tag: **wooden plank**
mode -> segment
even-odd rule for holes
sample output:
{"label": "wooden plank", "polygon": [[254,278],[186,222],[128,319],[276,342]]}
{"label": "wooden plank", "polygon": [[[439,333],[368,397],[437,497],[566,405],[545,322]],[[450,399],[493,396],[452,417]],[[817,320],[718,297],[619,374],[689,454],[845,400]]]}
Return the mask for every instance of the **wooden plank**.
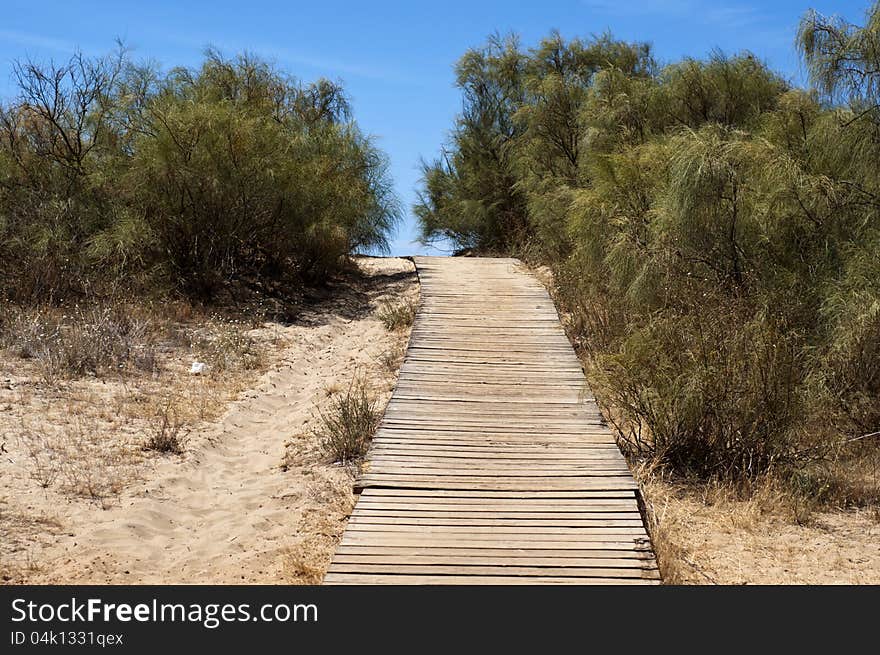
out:
{"label": "wooden plank", "polygon": [[426,414],[419,416],[403,417],[394,415],[383,419],[380,429],[395,431],[410,431],[417,430],[425,434],[436,434],[452,431],[484,433],[492,437],[505,436],[524,438],[533,436],[547,443],[562,441],[572,441],[571,437],[593,438],[607,444],[614,443],[605,425],[598,420],[587,417],[579,419],[562,419],[556,420],[539,417],[531,424],[524,420],[511,419],[505,424],[504,415],[488,414],[481,416],[470,416],[451,417],[446,414]]}
{"label": "wooden plank", "polygon": [[530,561],[544,561],[552,563],[560,560],[575,561],[600,560],[617,562],[619,566],[656,567],[656,563],[648,549],[630,548],[628,543],[624,549],[609,549],[584,547],[580,548],[549,549],[539,548],[509,548],[495,544],[484,545],[479,548],[470,548],[443,544],[403,545],[384,545],[379,549],[372,545],[348,544],[343,543],[338,546],[335,556],[344,557],[352,556],[374,558],[379,556],[391,558],[431,558],[441,562],[453,558],[476,559],[484,558],[488,562],[503,563],[508,562],[521,564]]}
{"label": "wooden plank", "polygon": [[476,516],[488,513],[500,516],[540,516],[546,514],[590,517],[604,515],[638,516],[639,512],[636,504],[622,501],[618,504],[608,504],[586,503],[561,505],[558,509],[551,506],[532,503],[518,505],[514,503],[498,504],[451,503],[407,501],[376,501],[368,502],[367,498],[362,497],[353,512],[357,514],[361,511],[394,512],[399,516],[417,515],[421,513],[462,516]]}
{"label": "wooden plank", "polygon": [[620,500],[616,504],[609,501],[600,503],[595,501],[588,503],[560,503],[515,502],[501,503],[495,502],[463,503],[410,499],[403,501],[370,498],[362,495],[355,511],[395,511],[401,516],[417,513],[453,513],[460,516],[474,515],[484,513],[491,513],[504,516],[558,514],[570,514],[586,516],[607,515],[635,516],[640,514],[635,501]]}
{"label": "wooden plank", "polygon": [[460,584],[471,585],[534,585],[557,584],[604,584],[608,585],[658,583],[642,579],[579,577],[570,578],[542,576],[486,576],[470,575],[466,576],[442,575],[415,575],[330,573],[325,577],[324,584],[343,584],[366,585],[386,584],[439,585],[456,585]]}
{"label": "wooden plank", "polygon": [[426,445],[418,443],[409,443],[398,441],[393,444],[384,443],[374,444],[371,457],[379,455],[401,455],[409,457],[418,456],[435,456],[453,458],[490,458],[494,456],[504,460],[523,459],[567,460],[573,458],[584,460],[622,457],[618,451],[598,444],[589,448],[579,447],[575,445],[557,445],[552,448],[547,444],[540,445],[495,443],[491,446],[484,446],[478,443],[470,443],[464,447],[460,445],[452,446],[437,444]]}
{"label": "wooden plank", "polygon": [[413,461],[412,453],[401,455],[382,454],[374,450],[369,461],[365,466],[369,470],[377,470],[379,463],[385,467],[402,466],[412,469],[423,468],[459,469],[464,468],[499,469],[514,470],[526,467],[535,468],[546,468],[551,476],[555,471],[568,470],[614,469],[619,470],[626,469],[626,464],[622,457],[573,458],[569,456],[549,455],[543,457],[532,455],[516,458],[505,458],[502,452],[495,458],[485,456],[479,457],[468,457],[464,455],[453,457],[420,453],[417,460]]}
{"label": "wooden plank", "polygon": [[560,516],[553,518],[522,518],[492,517],[483,516],[478,518],[455,516],[439,517],[435,515],[423,516],[425,515],[413,516],[406,514],[369,513],[357,512],[349,518],[349,525],[360,526],[370,525],[395,526],[454,526],[516,528],[540,528],[543,534],[563,533],[563,530],[578,528],[603,530],[608,529],[642,527],[641,516],[636,514],[629,518],[619,519],[596,518],[590,519],[572,518],[568,516]]}
{"label": "wooden plank", "polygon": [[434,518],[442,520],[453,519],[469,520],[476,519],[487,521],[491,524],[513,520],[533,521],[537,520],[556,523],[577,525],[588,524],[598,521],[613,521],[628,525],[634,522],[641,522],[641,515],[638,511],[622,512],[599,512],[579,510],[566,512],[546,511],[520,511],[478,508],[467,510],[457,506],[440,509],[420,509],[410,506],[392,506],[386,505],[374,506],[360,505],[352,516],[363,519],[371,518],[395,520],[406,522],[412,519],[427,519]]}
{"label": "wooden plank", "polygon": [[601,468],[626,467],[625,461],[621,456],[605,451],[599,451],[598,455],[590,456],[578,453],[570,454],[549,453],[543,454],[533,452],[529,453],[509,455],[504,449],[499,449],[498,457],[493,459],[484,452],[470,453],[464,451],[452,452],[442,452],[418,450],[391,451],[378,447],[371,450],[369,462],[364,466],[374,471],[380,463],[394,464],[426,468],[451,467],[487,467],[510,468],[518,466],[538,465],[553,467],[557,466],[566,467],[576,466],[580,467],[595,466]]}
{"label": "wooden plank", "polygon": [[358,479],[354,488],[381,487],[392,487],[446,490],[476,489],[481,490],[531,490],[546,489],[576,491],[583,489],[606,490],[636,490],[635,483],[623,476],[616,478],[607,477],[603,478],[567,477],[556,479],[551,479],[543,476],[535,478],[524,477],[462,476],[450,476],[439,479],[429,475],[416,475],[408,476],[373,474],[367,474]]}
{"label": "wooden plank", "polygon": [[484,448],[488,447],[497,448],[508,446],[515,448],[537,447],[546,449],[557,448],[571,451],[578,448],[585,449],[604,449],[614,444],[590,432],[569,432],[552,435],[545,433],[517,432],[500,429],[492,430],[486,429],[482,430],[450,427],[430,431],[416,426],[404,427],[394,427],[386,426],[381,428],[383,439],[377,443],[406,446],[411,445],[420,445],[432,447],[443,446],[458,446]]}
{"label": "wooden plank", "polygon": [[496,541],[500,538],[526,540],[557,540],[555,541],[590,539],[616,539],[637,538],[644,534],[643,527],[605,525],[569,526],[562,527],[521,525],[491,525],[412,523],[398,523],[390,522],[380,523],[358,522],[353,516],[345,531],[353,536],[379,535],[383,539],[390,535],[413,536],[420,538],[451,538],[474,539]]}
{"label": "wooden plank", "polygon": [[461,555],[449,554],[440,549],[423,554],[407,554],[396,552],[346,554],[344,550],[336,553],[333,564],[354,565],[376,564],[403,565],[489,566],[502,568],[531,566],[538,567],[571,567],[599,569],[611,568],[616,569],[631,569],[637,571],[657,571],[656,565],[641,559],[616,557],[540,557],[530,552],[522,556],[488,555],[483,552],[479,554]]}
{"label": "wooden plank", "polygon": [[[374,547],[409,546],[446,546],[459,548],[482,549],[489,548],[500,543],[500,538],[489,535],[476,535],[458,534],[448,536],[385,532],[346,531],[342,540],[348,545],[362,545]],[[557,535],[519,535],[515,538],[511,535],[505,535],[503,541],[506,548],[517,549],[528,549],[579,550],[593,548],[604,550],[617,550],[634,551],[637,544],[625,535],[577,535],[573,536]]]}
{"label": "wooden plank", "polygon": [[481,564],[399,564],[334,562],[328,572],[338,574],[344,573],[359,574],[380,573],[384,574],[480,576],[550,576],[582,578],[614,578],[659,579],[657,570],[628,567],[620,567],[530,566],[497,566]]}
{"label": "wooden plank", "polygon": [[365,497],[381,497],[385,496],[400,497],[421,497],[440,498],[473,499],[479,501],[487,499],[545,499],[549,498],[558,499],[588,499],[614,497],[635,499],[631,492],[622,493],[618,491],[600,490],[581,490],[565,491],[545,489],[541,490],[480,490],[476,489],[451,491],[429,491],[417,489],[399,488],[383,488],[363,492]]}
{"label": "wooden plank", "polygon": [[521,500],[528,501],[542,499],[553,499],[574,501],[579,500],[608,499],[606,498],[635,500],[634,492],[630,491],[609,490],[605,489],[593,490],[584,489],[574,490],[552,490],[548,489],[532,490],[484,490],[474,489],[452,490],[428,490],[412,488],[390,488],[365,489],[361,497],[378,497],[412,498],[427,497],[431,499],[440,498],[448,499],[453,498],[460,502],[468,500],[476,502],[482,502],[488,499],[497,500]]}

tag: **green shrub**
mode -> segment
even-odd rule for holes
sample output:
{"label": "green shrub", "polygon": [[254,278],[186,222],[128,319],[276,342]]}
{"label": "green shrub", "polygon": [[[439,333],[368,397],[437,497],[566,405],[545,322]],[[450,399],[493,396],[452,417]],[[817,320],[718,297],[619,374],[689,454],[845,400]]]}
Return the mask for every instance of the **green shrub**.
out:
{"label": "green shrub", "polygon": [[838,453],[845,439],[880,431],[880,184],[875,163],[880,160],[880,3],[873,3],[864,28],[811,12],[803,18],[797,42],[816,88],[795,90],[749,53],[657,65],[647,45],[600,38],[566,41],[554,34],[529,51],[513,39],[468,52],[458,64],[464,107],[442,161],[424,168],[424,189],[416,208],[424,240],[449,239],[456,246],[528,257],[549,265],[555,274],[557,300],[571,317],[571,338],[588,359],[592,385],[629,452],[679,473],[703,477],[755,478],[775,468],[794,473]]}
{"label": "green shrub", "polygon": [[388,177],[386,158],[354,124],[343,88],[324,80],[306,86],[250,55],[229,59],[209,51],[200,69],[173,69],[167,72],[134,65],[122,51],[113,57],[91,59],[78,54],[64,65],[21,63],[14,68],[20,95],[0,106],[0,295],[19,301],[59,303],[114,294],[121,288],[150,293],[177,292],[210,301],[230,282],[254,283],[270,278],[290,283],[319,282],[341,270],[349,253],[387,249],[387,239],[400,214]]}

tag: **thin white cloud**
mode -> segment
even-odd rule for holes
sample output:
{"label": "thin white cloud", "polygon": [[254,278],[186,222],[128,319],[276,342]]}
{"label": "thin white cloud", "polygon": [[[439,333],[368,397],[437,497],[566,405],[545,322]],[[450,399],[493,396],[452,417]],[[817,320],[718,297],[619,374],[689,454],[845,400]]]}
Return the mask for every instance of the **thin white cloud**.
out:
{"label": "thin white cloud", "polygon": [[762,22],[763,17],[755,7],[749,6],[729,6],[727,7],[717,7],[706,10],[704,15],[706,20],[711,23],[721,24],[726,25],[732,28],[738,28],[745,27]]}
{"label": "thin white cloud", "polygon": [[617,0],[584,0],[584,6],[598,13],[616,17],[653,16],[663,16],[677,18],[685,18],[706,24],[720,24],[735,28],[742,28],[761,22],[764,18],[758,7],[748,4],[733,2],[723,5],[702,0],[632,0],[628,2]]}
{"label": "thin white cloud", "polygon": [[616,15],[642,15],[663,13],[668,14],[680,14],[690,11],[695,3],[691,0],[647,0],[623,2],[612,0],[585,0],[584,5],[591,9],[604,13]]}
{"label": "thin white cloud", "polygon": [[71,53],[77,50],[78,46],[71,42],[62,39],[18,31],[8,30],[0,30],[0,41],[10,43],[14,45],[61,52]]}
{"label": "thin white cloud", "polygon": [[749,36],[749,43],[778,49],[791,48],[796,30],[797,16],[787,23],[768,13],[767,6],[742,0],[730,0],[726,3],[708,0],[633,0],[629,1],[613,0],[582,0],[583,5],[598,15],[616,19],[639,18],[672,21],[693,25],[703,25],[709,28],[739,31]]}
{"label": "thin white cloud", "polygon": [[211,44],[226,53],[247,51],[278,62],[306,67],[329,77],[358,77],[377,81],[416,84],[421,81],[407,76],[396,70],[354,63],[311,53],[307,53],[272,44],[246,44],[234,40],[206,37],[202,38],[189,36],[164,34],[163,39],[181,46],[201,48]]}
{"label": "thin white cloud", "polygon": [[413,80],[392,70],[358,65],[330,58],[308,55],[293,51],[287,48],[271,46],[263,46],[249,49],[254,52],[283,62],[305,66],[316,70],[331,72],[339,75],[354,76],[378,81],[395,82],[413,82]]}

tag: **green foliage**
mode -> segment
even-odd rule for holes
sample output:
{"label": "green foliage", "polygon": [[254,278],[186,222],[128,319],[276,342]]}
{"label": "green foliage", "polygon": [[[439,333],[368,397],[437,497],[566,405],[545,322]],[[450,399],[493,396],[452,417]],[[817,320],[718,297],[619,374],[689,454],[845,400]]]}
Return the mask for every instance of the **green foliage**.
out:
{"label": "green foliage", "polygon": [[[880,4],[873,5],[864,28],[809,13],[802,21],[798,42],[817,90],[793,89],[749,53],[657,65],[646,45],[621,43],[608,36],[565,42],[555,33],[530,52],[516,46],[515,66],[484,66],[471,69],[505,91],[506,102],[490,105],[506,117],[478,124],[480,134],[504,135],[503,158],[474,157],[466,146],[476,130],[472,122],[459,121],[443,165],[427,171],[425,195],[417,208],[425,240],[444,236],[464,247],[517,253],[540,259],[554,268],[560,300],[571,313],[574,339],[587,355],[593,384],[629,450],[678,472],[702,476],[757,476],[774,467],[797,468],[833,450],[845,438],[880,430],[880,176],[876,175],[880,152]],[[470,77],[464,95],[465,115],[484,113],[469,88],[484,88]],[[496,185],[483,194],[483,184],[501,171],[510,176],[503,199]],[[516,225],[499,219],[498,208],[515,202],[520,213]],[[484,51],[473,51],[461,61],[470,61]]]}
{"label": "green foliage", "polygon": [[520,131],[513,118],[513,113],[522,102],[525,59],[515,38],[491,37],[485,48],[468,52],[456,67],[457,82],[466,100],[465,110],[459,118],[453,134],[454,151],[434,162],[423,164],[425,186],[415,212],[421,222],[423,237],[426,242],[441,238],[450,239],[462,248],[477,247],[486,250],[500,250],[510,247],[527,229],[524,195],[516,188],[515,164],[509,146]]}
{"label": "green foliage", "polygon": [[111,57],[91,60],[78,54],[63,66],[23,63],[14,68],[20,96],[0,109],[0,284],[5,295],[20,300],[60,301],[90,292],[110,293],[127,286],[142,290],[171,290],[208,300],[233,279],[280,278],[296,281],[319,281],[340,270],[348,254],[361,250],[383,250],[400,212],[388,179],[386,159],[352,122],[349,103],[341,87],[323,79],[305,86],[248,54],[230,60],[211,50],[199,70],[174,69],[166,73],[133,64],[122,50]]}

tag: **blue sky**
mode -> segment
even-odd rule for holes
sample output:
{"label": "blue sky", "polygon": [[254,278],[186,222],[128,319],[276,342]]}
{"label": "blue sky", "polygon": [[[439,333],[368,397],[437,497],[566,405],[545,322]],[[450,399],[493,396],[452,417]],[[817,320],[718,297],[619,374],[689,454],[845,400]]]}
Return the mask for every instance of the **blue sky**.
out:
{"label": "blue sky", "polygon": [[436,3],[373,1],[362,2],[204,1],[160,0],[129,2],[4,0],[0,30],[0,97],[12,94],[11,65],[15,58],[61,59],[77,48],[88,54],[102,54],[113,48],[116,37],[123,39],[137,58],[150,59],[167,66],[197,64],[206,45],[214,45],[229,55],[245,49],[275,61],[278,65],[306,81],[322,76],[343,81],[353,99],[356,119],[390,156],[392,176],[407,213],[393,246],[394,254],[414,254],[423,250],[413,242],[416,233],[410,210],[419,178],[419,159],[435,157],[461,104],[454,85],[453,63],[469,47],[479,45],[493,32],[518,32],[529,46],[555,28],[568,38],[611,31],[619,38],[652,41],[661,60],[673,60],[685,55],[703,56],[715,46],[732,53],[747,48],[796,83],[804,77],[792,44],[798,19],[810,7],[860,23],[870,0],[810,0],[765,2],[690,0],[545,0],[541,2],[457,0]]}

